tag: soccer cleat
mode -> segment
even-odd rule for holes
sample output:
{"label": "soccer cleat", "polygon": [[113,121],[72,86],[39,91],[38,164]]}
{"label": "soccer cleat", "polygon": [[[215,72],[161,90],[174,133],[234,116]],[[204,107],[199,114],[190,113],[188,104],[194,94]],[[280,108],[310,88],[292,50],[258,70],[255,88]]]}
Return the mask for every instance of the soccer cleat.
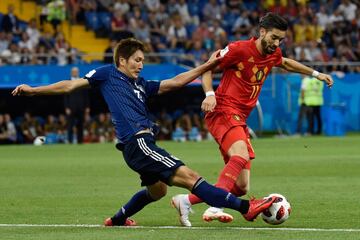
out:
{"label": "soccer cleat", "polygon": [[203,220],[209,222],[214,220],[218,220],[219,222],[226,223],[230,222],[233,220],[233,216],[224,212],[222,208],[210,207],[204,212],[203,216]]}
{"label": "soccer cleat", "polygon": [[190,221],[189,220],[189,214],[193,212],[191,208],[191,204],[188,198],[188,195],[184,194],[180,194],[173,197],[171,203],[174,208],[178,211],[179,216],[179,220],[182,226],[190,227],[192,226]]}
{"label": "soccer cleat", "polygon": [[248,221],[254,221],[259,214],[265,210],[269,208],[276,199],[276,197],[266,197],[268,198],[258,199],[253,198],[249,200],[249,209],[247,213],[242,215]]}
{"label": "soccer cleat", "polygon": [[[121,226],[135,226],[137,225],[135,221],[129,218],[127,218],[124,225]],[[117,226],[119,225],[114,225],[112,220],[111,218],[107,218],[106,220],[105,218],[104,225],[104,226],[108,227],[113,226]]]}

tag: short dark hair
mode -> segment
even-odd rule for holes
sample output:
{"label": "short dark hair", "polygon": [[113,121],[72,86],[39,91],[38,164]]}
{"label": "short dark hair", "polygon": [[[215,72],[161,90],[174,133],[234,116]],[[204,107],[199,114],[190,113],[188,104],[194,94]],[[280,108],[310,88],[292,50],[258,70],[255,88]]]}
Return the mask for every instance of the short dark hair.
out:
{"label": "short dark hair", "polygon": [[282,17],[279,15],[275,13],[269,12],[264,16],[260,18],[259,27],[260,29],[261,27],[267,30],[270,30],[274,28],[278,29],[282,31],[286,31],[288,28],[288,24],[286,20]]}
{"label": "short dark hair", "polygon": [[127,60],[128,60],[130,56],[134,54],[137,50],[145,51],[145,47],[143,43],[140,41],[134,38],[128,38],[120,41],[116,46],[114,50],[114,61],[117,67],[119,66],[119,58],[121,57],[126,59]]}

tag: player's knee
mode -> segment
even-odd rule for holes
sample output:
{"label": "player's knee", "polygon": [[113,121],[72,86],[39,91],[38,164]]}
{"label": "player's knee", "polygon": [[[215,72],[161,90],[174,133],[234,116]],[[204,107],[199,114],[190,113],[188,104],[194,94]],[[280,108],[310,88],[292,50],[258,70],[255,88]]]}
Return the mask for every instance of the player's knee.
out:
{"label": "player's knee", "polygon": [[239,156],[244,159],[248,161],[250,160],[249,152],[246,143],[243,141],[239,141],[235,143],[234,143],[228,151],[228,154],[230,157],[235,156]]}
{"label": "player's knee", "polygon": [[161,189],[155,192],[150,193],[151,198],[156,201],[159,200],[165,196],[166,196],[167,192],[167,191],[166,187],[165,189]]}
{"label": "player's knee", "polygon": [[188,189],[192,189],[192,188],[200,177],[198,173],[193,170],[189,169],[189,171],[187,173],[186,181],[186,185]]}
{"label": "player's knee", "polygon": [[194,186],[196,182],[200,177],[198,173],[191,169],[185,166],[181,166],[183,167],[178,168],[172,180],[172,183],[177,186],[186,188],[189,190],[191,190],[193,186]]}
{"label": "player's knee", "polygon": [[157,183],[157,184],[150,187],[148,187],[148,191],[151,198],[156,201],[160,199],[166,195],[167,193],[167,185],[163,183]]}

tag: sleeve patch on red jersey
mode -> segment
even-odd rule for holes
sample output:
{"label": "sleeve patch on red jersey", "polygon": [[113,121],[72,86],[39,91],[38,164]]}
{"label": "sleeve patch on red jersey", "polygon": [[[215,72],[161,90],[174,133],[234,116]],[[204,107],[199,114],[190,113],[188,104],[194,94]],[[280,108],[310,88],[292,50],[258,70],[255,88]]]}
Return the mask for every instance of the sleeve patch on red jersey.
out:
{"label": "sleeve patch on red jersey", "polygon": [[227,45],[225,48],[220,51],[220,56],[223,57],[225,56],[228,51],[229,53],[229,48]]}

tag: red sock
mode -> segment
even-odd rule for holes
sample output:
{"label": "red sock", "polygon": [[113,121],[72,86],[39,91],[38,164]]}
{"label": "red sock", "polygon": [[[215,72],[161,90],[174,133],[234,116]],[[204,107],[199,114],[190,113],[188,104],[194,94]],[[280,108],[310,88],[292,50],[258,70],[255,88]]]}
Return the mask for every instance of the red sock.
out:
{"label": "red sock", "polygon": [[189,194],[188,197],[189,200],[191,204],[192,205],[196,204],[201,203],[204,201],[198,197],[197,196],[193,194]]}
{"label": "red sock", "polygon": [[233,189],[237,179],[241,171],[245,166],[247,164],[247,160],[239,156],[232,156],[228,162],[225,166],[220,174],[217,183],[214,185],[216,186],[230,192]]}
{"label": "red sock", "polygon": [[[221,173],[215,186],[223,189],[232,193],[236,196],[240,196],[244,195],[237,187],[235,183],[237,178],[239,175],[241,171],[247,163],[247,161],[243,158],[239,156],[232,156],[228,162],[223,169]],[[196,204],[201,203],[204,201],[193,194],[189,194],[188,196],[189,200],[192,205]]]}

